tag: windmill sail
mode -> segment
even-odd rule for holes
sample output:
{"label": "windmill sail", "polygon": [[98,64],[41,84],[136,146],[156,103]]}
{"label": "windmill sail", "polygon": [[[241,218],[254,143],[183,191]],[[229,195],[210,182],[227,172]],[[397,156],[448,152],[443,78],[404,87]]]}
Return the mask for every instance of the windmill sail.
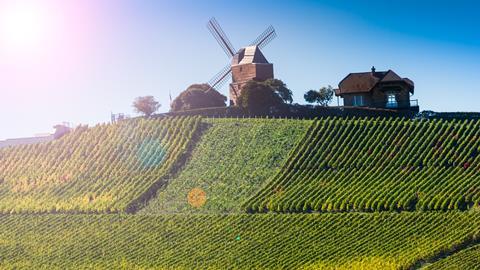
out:
{"label": "windmill sail", "polygon": [[211,79],[208,83],[211,87],[212,88],[220,89],[226,82],[229,78],[229,76],[228,76],[231,72],[231,68],[230,64],[226,66]]}
{"label": "windmill sail", "polygon": [[250,46],[256,46],[261,49],[262,49],[269,43],[277,36],[276,32],[273,26],[270,25],[270,26],[251,43]]}
{"label": "windmill sail", "polygon": [[207,26],[210,31],[221,47],[224,51],[229,57],[233,57],[236,52],[236,51],[226,35],[218,23],[215,18],[211,18],[207,24]]}

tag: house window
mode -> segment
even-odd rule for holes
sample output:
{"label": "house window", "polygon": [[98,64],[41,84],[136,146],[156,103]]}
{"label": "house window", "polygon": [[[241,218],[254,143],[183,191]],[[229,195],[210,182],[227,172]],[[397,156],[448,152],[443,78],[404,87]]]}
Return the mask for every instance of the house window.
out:
{"label": "house window", "polygon": [[353,106],[364,106],[364,103],[363,96],[359,96],[361,95],[357,96],[353,96]]}
{"label": "house window", "polygon": [[398,107],[398,103],[396,99],[396,95],[393,93],[387,93],[387,100],[386,107],[389,108],[394,108]]}

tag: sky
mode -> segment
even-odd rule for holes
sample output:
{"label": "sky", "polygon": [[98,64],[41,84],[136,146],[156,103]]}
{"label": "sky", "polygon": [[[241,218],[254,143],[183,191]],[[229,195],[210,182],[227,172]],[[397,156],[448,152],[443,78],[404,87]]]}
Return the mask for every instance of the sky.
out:
{"label": "sky", "polygon": [[[0,0],[0,139],[23,137],[52,132],[54,125],[64,122],[93,125],[109,121],[111,112],[133,115],[132,102],[138,96],[153,95],[162,105],[160,112],[169,111],[169,93],[174,97],[191,84],[207,82],[230,61],[208,31],[206,24],[211,17],[216,18],[236,49],[246,46],[270,25],[274,26],[278,35],[263,51],[267,59],[274,64],[275,77],[284,81],[293,92],[295,102],[304,103],[303,95],[307,90],[329,85],[335,87],[348,73],[367,71],[374,65],[378,71],[391,69],[401,76],[411,78],[415,83],[415,94],[411,99],[419,99],[420,110],[449,111],[480,111],[480,88],[478,84],[480,73],[480,19],[478,15],[480,4],[475,1],[429,1],[394,0],[344,1],[339,0],[309,1],[258,0],[252,1],[177,0],[173,1],[145,0]],[[227,87],[220,91],[227,96]]]}

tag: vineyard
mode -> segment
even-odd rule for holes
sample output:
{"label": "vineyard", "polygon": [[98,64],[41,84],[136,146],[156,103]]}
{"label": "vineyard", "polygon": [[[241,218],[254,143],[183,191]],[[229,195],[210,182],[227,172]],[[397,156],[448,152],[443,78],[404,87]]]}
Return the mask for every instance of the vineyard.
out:
{"label": "vineyard", "polygon": [[183,118],[167,118],[155,120],[138,119],[119,123],[115,125],[101,125],[90,129],[80,128],[59,140],[47,143],[0,149],[0,213],[10,213],[75,212],[111,212],[124,211],[134,201],[142,197],[159,181],[166,179],[181,156],[185,155],[195,133],[200,126],[200,118]]}
{"label": "vineyard", "polygon": [[421,269],[479,269],[480,217],[480,120],[416,120],[396,118],[325,118],[314,120],[282,119],[212,119],[197,117],[166,117],[148,120],[139,118],[87,128],[79,127],[66,136],[51,142],[0,149],[0,269]]}
{"label": "vineyard", "polygon": [[463,269],[478,269],[480,265],[480,246],[478,245],[467,249],[463,250],[458,253],[448,257],[433,264],[429,265],[424,269],[428,270],[440,270]]}
{"label": "vineyard", "polygon": [[[172,179],[167,187],[159,191],[158,195],[141,213],[174,213],[187,211],[196,213],[240,211],[240,204],[258,191],[285,161],[294,145],[306,132],[311,125],[311,121],[273,119],[205,119],[204,122],[208,127],[192,154],[192,157],[178,177]],[[184,199],[191,189],[200,188],[207,194],[208,199],[203,207],[193,207]]]}
{"label": "vineyard", "polygon": [[469,213],[383,213],[365,214],[359,213],[299,215],[295,214],[266,215],[163,215],[153,216],[112,214],[108,215],[13,215],[0,217],[0,257],[2,268],[13,269],[23,268],[34,269],[215,269],[326,269],[393,269],[410,267],[423,259],[427,260],[479,234],[480,216]]}
{"label": "vineyard", "polygon": [[348,119],[342,118],[327,118],[316,121],[306,135],[297,145],[282,168],[261,191],[251,198],[244,206],[250,212],[312,212],[364,211],[463,210],[478,206],[480,195],[480,169],[478,158],[480,151],[480,121],[468,120],[444,121],[446,120],[417,121],[395,118]]}

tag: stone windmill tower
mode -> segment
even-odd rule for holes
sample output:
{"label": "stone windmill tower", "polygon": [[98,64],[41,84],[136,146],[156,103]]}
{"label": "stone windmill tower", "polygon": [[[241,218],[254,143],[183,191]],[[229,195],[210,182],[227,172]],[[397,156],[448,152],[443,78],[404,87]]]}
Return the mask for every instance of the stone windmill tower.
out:
{"label": "stone windmill tower", "polygon": [[242,48],[236,51],[216,20],[213,18],[208,22],[207,26],[212,34],[229,58],[231,58],[231,62],[209,81],[209,85],[213,88],[220,88],[228,79],[228,75],[232,73],[232,82],[229,88],[230,105],[237,105],[239,97],[241,93],[243,85],[250,80],[264,80],[274,78],[273,64],[269,63],[261,51],[268,43],[276,37],[276,33],[274,28],[270,26],[254,41],[248,46]]}

